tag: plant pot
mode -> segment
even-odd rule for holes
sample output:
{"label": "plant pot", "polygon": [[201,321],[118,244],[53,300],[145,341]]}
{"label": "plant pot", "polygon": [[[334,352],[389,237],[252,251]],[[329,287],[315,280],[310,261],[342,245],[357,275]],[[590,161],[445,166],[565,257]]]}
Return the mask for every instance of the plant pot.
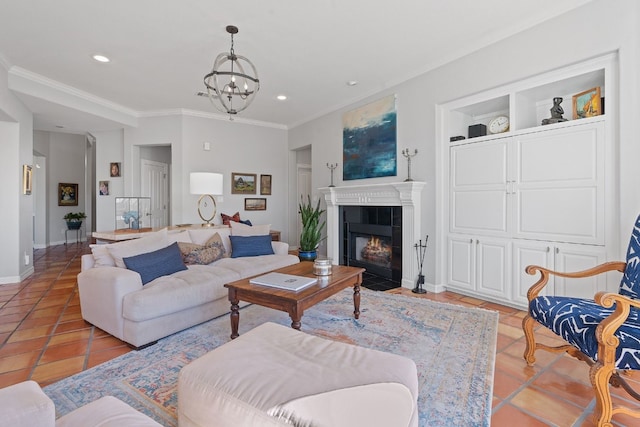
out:
{"label": "plant pot", "polygon": [[82,224],[82,221],[66,221],[67,226],[69,230],[76,230],[80,228]]}
{"label": "plant pot", "polygon": [[317,251],[315,250],[311,250],[307,251],[299,250],[298,255],[299,259],[302,261],[312,261],[316,259],[317,257]]}

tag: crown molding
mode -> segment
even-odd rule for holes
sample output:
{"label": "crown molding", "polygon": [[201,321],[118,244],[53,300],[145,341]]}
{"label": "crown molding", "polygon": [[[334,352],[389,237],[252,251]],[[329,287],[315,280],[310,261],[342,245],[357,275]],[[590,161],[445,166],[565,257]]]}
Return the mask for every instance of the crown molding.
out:
{"label": "crown molding", "polygon": [[158,117],[179,115],[217,120],[250,125],[284,130],[288,130],[287,126],[280,124],[255,120],[246,119],[241,117],[234,117],[231,121],[228,115],[181,108],[174,109],[169,109],[149,111],[140,112],[138,117],[142,118],[145,117]]}

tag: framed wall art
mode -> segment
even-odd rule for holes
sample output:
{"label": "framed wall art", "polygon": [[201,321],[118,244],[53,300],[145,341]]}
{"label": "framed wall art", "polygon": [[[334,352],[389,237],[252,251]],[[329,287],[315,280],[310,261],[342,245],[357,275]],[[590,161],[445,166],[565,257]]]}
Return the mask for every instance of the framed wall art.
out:
{"label": "framed wall art", "polygon": [[271,195],[272,193],[272,175],[266,175],[262,174],[264,175],[260,175],[260,194],[263,195]]}
{"label": "framed wall art", "polygon": [[99,181],[99,195],[104,196],[109,195],[109,181]]}
{"label": "framed wall art", "polygon": [[78,184],[68,183],[58,183],[58,206],[78,206]]}
{"label": "framed wall art", "polygon": [[601,98],[600,87],[596,87],[577,94],[572,97],[573,103],[573,119],[577,119],[589,117],[597,116],[602,114],[601,107]]}
{"label": "framed wall art", "polygon": [[397,175],[396,108],[396,98],[394,94],[345,113],[342,118],[343,124],[343,180],[350,180]]}
{"label": "framed wall art", "polygon": [[256,184],[257,174],[239,173],[232,173],[231,187],[231,194],[256,194]]}
{"label": "framed wall art", "polygon": [[32,182],[33,178],[32,171],[32,166],[30,165],[25,165],[27,164],[23,165],[23,194],[27,195],[31,195],[32,191]]}
{"label": "framed wall art", "polygon": [[110,177],[121,177],[121,164],[118,162],[114,162],[110,163]]}
{"label": "framed wall art", "polygon": [[267,199],[265,198],[245,198],[244,201],[244,209],[247,211],[257,211],[266,210],[267,208]]}

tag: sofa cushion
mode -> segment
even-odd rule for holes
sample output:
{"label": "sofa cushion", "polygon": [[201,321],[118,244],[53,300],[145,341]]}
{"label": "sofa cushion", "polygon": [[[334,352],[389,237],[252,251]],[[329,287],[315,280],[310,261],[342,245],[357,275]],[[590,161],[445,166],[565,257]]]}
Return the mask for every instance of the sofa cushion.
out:
{"label": "sofa cushion", "polygon": [[271,243],[271,236],[267,234],[268,235],[252,236],[238,236],[230,235],[232,250],[231,258],[247,257],[253,257],[263,255],[270,255],[274,253]]}
{"label": "sofa cushion", "polygon": [[179,247],[183,257],[185,264],[209,264],[225,256],[225,250],[222,239],[218,233],[215,233],[204,245],[200,245],[193,243],[188,243],[178,242]]}
{"label": "sofa cushion", "polygon": [[163,276],[156,279],[141,289],[127,294],[123,298],[122,314],[125,319],[139,322],[171,314],[202,305],[215,300],[227,297],[229,291],[222,285],[243,278],[235,271],[217,266],[189,265],[187,270],[177,272],[169,276]]}
{"label": "sofa cushion", "polygon": [[93,267],[112,267],[116,266],[115,261],[109,252],[106,244],[92,244],[90,246],[94,260]]}
{"label": "sofa cushion", "polygon": [[231,231],[231,235],[240,236],[249,236],[266,235],[270,233],[271,224],[257,225],[251,226],[237,222],[230,222]]}
{"label": "sofa cushion", "polygon": [[241,278],[244,278],[261,274],[298,263],[299,259],[296,255],[265,255],[257,257],[224,258],[215,262],[212,266],[220,267],[237,272]]}
{"label": "sofa cushion", "polygon": [[113,258],[117,267],[126,268],[123,259],[125,257],[129,257],[157,250],[166,247],[169,243],[167,236],[167,230],[164,229],[159,231],[138,239],[134,239],[122,242],[114,243],[107,245],[107,248],[110,254]]}
{"label": "sofa cushion", "polygon": [[230,225],[230,222],[240,222],[240,216],[239,212],[236,212],[235,214],[231,216],[223,213],[221,213],[222,224],[227,226]]}
{"label": "sofa cushion", "polygon": [[184,230],[175,231],[171,231],[167,233],[169,234],[167,235],[169,243],[178,242],[188,243],[192,243],[192,241],[190,235],[186,229],[182,229]]}
{"label": "sofa cushion", "polygon": [[130,257],[123,258],[123,261],[128,269],[136,272],[140,274],[143,286],[144,285],[159,277],[172,274],[187,269],[183,261],[178,244],[175,242],[164,248],[154,251]]}

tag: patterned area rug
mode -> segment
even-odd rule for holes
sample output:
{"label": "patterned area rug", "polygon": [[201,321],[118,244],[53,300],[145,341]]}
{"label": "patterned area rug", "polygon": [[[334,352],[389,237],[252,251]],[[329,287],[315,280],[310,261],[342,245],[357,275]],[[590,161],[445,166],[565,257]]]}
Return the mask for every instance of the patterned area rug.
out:
{"label": "patterned area rug", "polygon": [[[362,290],[360,320],[353,319],[352,289],[348,289],[306,311],[302,319],[302,331],[320,336],[406,356],[414,360],[418,369],[420,426],[489,426],[490,422],[498,316],[496,312],[438,303],[429,300]],[[160,340],[157,344],[143,350],[129,353],[86,371],[45,387],[44,391],[54,401],[59,417],[104,395],[113,395],[155,419],[164,426],[176,426],[177,400],[176,390],[178,373],[184,365],[229,340],[230,324],[228,315],[218,318]],[[288,314],[253,305],[240,310],[240,334],[266,321],[290,325]]]}

